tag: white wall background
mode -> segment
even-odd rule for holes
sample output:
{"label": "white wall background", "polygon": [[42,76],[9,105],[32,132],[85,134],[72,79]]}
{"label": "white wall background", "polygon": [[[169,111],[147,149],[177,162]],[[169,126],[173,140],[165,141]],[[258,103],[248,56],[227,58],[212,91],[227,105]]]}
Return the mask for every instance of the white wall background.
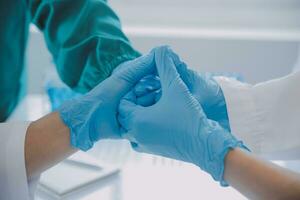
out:
{"label": "white wall background", "polygon": [[[237,72],[243,74],[247,81],[254,83],[282,76],[290,72],[295,62],[298,52],[298,43],[300,39],[300,0],[178,0],[166,0],[162,1],[156,0],[112,0],[110,3],[120,16],[122,20],[124,29],[135,47],[145,53],[155,46],[165,44],[171,45],[191,67],[199,71],[228,72]],[[45,46],[42,34],[33,32],[30,37],[28,49],[28,71],[29,77],[28,92],[33,93],[43,93],[43,87],[47,74],[53,67],[50,56]]]}

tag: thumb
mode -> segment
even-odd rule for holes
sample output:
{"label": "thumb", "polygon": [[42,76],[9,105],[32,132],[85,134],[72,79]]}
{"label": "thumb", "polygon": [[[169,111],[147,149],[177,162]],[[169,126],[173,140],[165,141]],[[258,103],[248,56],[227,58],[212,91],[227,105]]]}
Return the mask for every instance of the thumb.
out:
{"label": "thumb", "polygon": [[171,56],[173,60],[177,70],[180,76],[180,77],[187,86],[191,93],[194,93],[194,87],[196,74],[193,70],[189,69],[185,62],[181,60],[179,56],[171,49],[170,50],[170,56]]}
{"label": "thumb", "polygon": [[174,80],[179,78],[180,77],[178,73],[175,65],[172,58],[169,53],[169,47],[165,46],[163,46],[158,48],[157,48],[155,52],[155,61],[158,75],[159,75],[163,92],[165,91]]}
{"label": "thumb", "polygon": [[122,99],[119,106],[118,114],[117,119],[120,126],[119,128],[122,130],[121,132],[122,138],[130,129],[131,131],[132,123],[133,123],[132,114],[133,114],[135,109],[136,109],[136,104],[133,103],[125,99]]}
{"label": "thumb", "polygon": [[154,65],[154,53],[152,50],[149,54],[142,56],[131,61],[128,61],[120,65],[126,65],[124,66],[119,66],[120,70],[116,71],[112,76],[111,78],[115,80],[115,82],[118,82],[118,94],[120,97],[125,95],[130,89],[132,89],[135,84],[141,79],[145,76],[152,73],[155,70]]}
{"label": "thumb", "polygon": [[135,95],[133,91],[131,91],[125,95],[121,100],[119,104],[118,113],[119,116],[123,118],[126,118],[136,109],[137,105],[137,100]]}
{"label": "thumb", "polygon": [[[136,104],[136,97],[133,92],[134,91],[130,91],[120,102],[118,109],[118,117],[117,115],[118,122],[122,131],[121,132],[122,137],[126,136],[129,130],[132,128],[133,120],[135,114],[134,110],[135,112],[139,107],[140,106]],[[131,135],[129,133],[128,137]],[[124,138],[127,139],[129,139],[126,137]]]}

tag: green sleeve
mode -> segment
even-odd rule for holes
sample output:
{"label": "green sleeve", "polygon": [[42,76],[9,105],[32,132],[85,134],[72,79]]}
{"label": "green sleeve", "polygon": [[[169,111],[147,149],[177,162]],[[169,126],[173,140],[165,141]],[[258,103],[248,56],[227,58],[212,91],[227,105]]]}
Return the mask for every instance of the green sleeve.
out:
{"label": "green sleeve", "polygon": [[31,21],[43,32],[49,50],[52,54],[60,77],[66,84],[75,90],[82,93],[87,92],[110,75],[114,69],[122,62],[136,58],[141,55],[131,46],[129,41],[122,31],[120,22],[118,17],[108,5],[105,0],[29,0],[29,6]]}

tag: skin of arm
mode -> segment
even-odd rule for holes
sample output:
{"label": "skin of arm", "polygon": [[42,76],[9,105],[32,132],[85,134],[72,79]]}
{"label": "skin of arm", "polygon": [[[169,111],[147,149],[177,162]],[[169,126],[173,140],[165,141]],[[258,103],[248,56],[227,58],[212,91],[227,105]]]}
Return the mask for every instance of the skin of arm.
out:
{"label": "skin of arm", "polygon": [[264,161],[255,157],[249,153],[245,152],[238,148],[229,151],[225,159],[225,167],[224,178],[231,186],[235,188],[250,199],[300,199],[300,175],[291,171],[282,168],[276,165],[269,162]]}
{"label": "skin of arm", "polygon": [[25,144],[25,158],[26,170],[28,179],[29,179],[38,175],[47,169],[53,166],[66,158],[77,151],[70,144],[70,132],[68,127],[62,122],[60,118],[59,113],[53,112],[36,121],[32,122],[29,126],[26,133]]}

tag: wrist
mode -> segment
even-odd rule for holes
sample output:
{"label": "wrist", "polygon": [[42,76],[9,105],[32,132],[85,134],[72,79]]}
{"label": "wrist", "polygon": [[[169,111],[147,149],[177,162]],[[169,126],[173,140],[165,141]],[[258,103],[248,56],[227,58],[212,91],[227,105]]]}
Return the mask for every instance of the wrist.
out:
{"label": "wrist", "polygon": [[228,183],[224,179],[224,175],[225,161],[226,157],[231,150],[238,147],[248,149],[243,145],[242,141],[237,140],[232,134],[224,129],[217,123],[213,121],[209,120],[210,127],[207,132],[206,143],[206,151],[205,160],[202,168],[212,176],[214,180],[219,181],[222,186],[228,186]]}
{"label": "wrist", "polygon": [[61,120],[57,112],[53,112],[40,119],[36,121],[31,123],[27,129],[25,141],[25,160],[27,175],[29,178],[38,175],[46,169],[52,166],[60,161],[64,159],[76,151],[76,149],[72,148],[70,144],[70,139],[69,130]]}

